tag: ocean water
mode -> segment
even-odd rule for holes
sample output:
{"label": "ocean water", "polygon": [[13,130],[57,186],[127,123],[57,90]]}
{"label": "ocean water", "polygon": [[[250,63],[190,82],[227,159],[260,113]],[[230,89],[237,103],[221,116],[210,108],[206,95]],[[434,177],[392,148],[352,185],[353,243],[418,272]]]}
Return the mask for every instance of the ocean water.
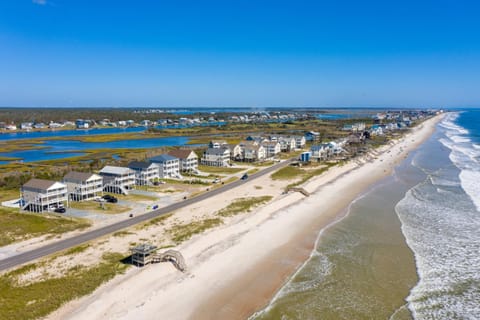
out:
{"label": "ocean water", "polygon": [[480,123],[480,110],[471,110],[466,112],[448,114],[428,141],[395,168],[393,175],[381,181],[352,203],[345,218],[321,232],[311,257],[277,294],[266,308],[253,315],[251,319],[389,319],[393,320],[414,319],[480,319],[480,221],[479,204],[480,190],[474,181],[479,181],[480,137],[477,123]]}
{"label": "ocean water", "polygon": [[407,299],[409,308],[415,319],[480,319],[480,144],[480,109],[448,114],[439,126],[437,137],[442,151],[433,154],[439,157],[435,159],[425,154],[414,164],[427,174],[427,178],[408,191],[403,199],[397,204],[396,209],[402,224],[402,230],[408,243],[415,255],[419,281],[413,289]]}

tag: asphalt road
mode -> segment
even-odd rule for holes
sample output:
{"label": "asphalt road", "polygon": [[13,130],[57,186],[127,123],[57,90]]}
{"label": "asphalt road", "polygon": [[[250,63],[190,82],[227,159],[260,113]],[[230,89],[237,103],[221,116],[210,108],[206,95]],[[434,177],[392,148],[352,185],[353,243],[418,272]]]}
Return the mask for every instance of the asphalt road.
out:
{"label": "asphalt road", "polygon": [[17,255],[1,260],[0,261],[0,271],[8,269],[34,260],[81,244],[112,233],[149,220],[168,213],[212,197],[263,176],[288,165],[292,160],[288,160],[277,164],[250,175],[247,180],[239,180],[189,199],[184,200],[148,213],[136,216],[104,227],[86,232],[76,236],[55,242],[36,249],[21,253]]}

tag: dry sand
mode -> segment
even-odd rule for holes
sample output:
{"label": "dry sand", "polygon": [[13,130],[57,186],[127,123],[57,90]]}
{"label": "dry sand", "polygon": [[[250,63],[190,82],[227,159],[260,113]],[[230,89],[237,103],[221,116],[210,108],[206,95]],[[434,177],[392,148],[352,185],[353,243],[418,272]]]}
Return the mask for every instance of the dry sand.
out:
{"label": "dry sand", "polygon": [[303,185],[312,195],[306,198],[298,193],[281,194],[281,184],[265,177],[247,183],[221,195],[175,213],[176,220],[184,221],[204,217],[222,208],[234,198],[267,194],[275,196],[274,201],[249,214],[232,218],[225,224],[201,235],[194,237],[177,248],[185,257],[189,271],[184,275],[168,264],[151,265],[141,269],[134,268],[102,286],[90,295],[69,303],[50,315],[47,319],[244,319],[267,304],[275,293],[295,270],[308,258],[320,230],[341,218],[350,203],[376,181],[391,173],[393,167],[422,142],[430,136],[441,115],[425,122],[397,141],[373,152],[361,159],[332,169]]}

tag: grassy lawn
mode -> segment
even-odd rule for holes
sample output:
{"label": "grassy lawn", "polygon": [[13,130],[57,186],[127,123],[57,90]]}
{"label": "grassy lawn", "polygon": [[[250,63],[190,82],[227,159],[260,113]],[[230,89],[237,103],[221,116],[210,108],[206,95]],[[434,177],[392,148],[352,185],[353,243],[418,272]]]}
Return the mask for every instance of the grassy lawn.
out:
{"label": "grassy lawn", "polygon": [[83,210],[94,211],[106,214],[118,214],[126,212],[130,210],[131,210],[131,208],[126,206],[122,206],[117,204],[104,202],[103,205],[103,209],[100,202],[93,201],[73,202],[73,201],[69,203],[71,207],[76,209]]}
{"label": "grassy lawn", "polygon": [[255,162],[248,165],[256,166],[260,167],[271,166],[274,164],[274,161],[266,161],[262,162]]}
{"label": "grassy lawn", "polygon": [[298,156],[305,150],[298,150],[300,151],[283,152],[282,152],[276,156],[279,156],[280,159],[285,159],[298,158]]}
{"label": "grassy lawn", "polygon": [[131,193],[127,195],[113,194],[109,194],[119,199],[119,200],[130,201],[134,201],[132,202],[139,201],[155,201],[159,199],[158,197],[151,195],[135,194]]}
{"label": "grassy lawn", "polygon": [[206,181],[196,178],[185,178],[181,180],[171,179],[164,179],[162,180],[169,184],[189,184],[206,185],[210,185],[210,182]]}
{"label": "grassy lawn", "polygon": [[2,188],[1,190],[0,188],[0,202],[17,199],[21,198],[20,197],[20,193],[19,189],[6,189]]}
{"label": "grassy lawn", "polygon": [[119,261],[125,257],[118,253],[110,253],[104,255],[102,261],[98,264],[90,268],[82,267],[74,267],[69,270],[67,274],[58,278],[44,279],[39,279],[36,282],[24,285],[20,285],[17,280],[19,276],[37,268],[36,264],[31,264],[5,274],[0,277],[0,319],[13,319],[20,320],[37,319],[47,315],[67,302],[90,293],[103,283],[111,279],[116,275],[122,273],[128,268]]}
{"label": "grassy lawn", "polygon": [[188,224],[178,225],[174,226],[167,231],[170,235],[173,241],[178,244],[189,239],[194,235],[204,232],[204,231],[222,224],[224,222],[219,218],[213,218],[204,220],[192,222]]}
{"label": "grassy lawn", "polygon": [[242,198],[236,199],[230,204],[226,207],[217,212],[217,214],[223,217],[227,217],[236,215],[245,212],[250,212],[253,208],[265,203],[269,201],[274,197],[271,196],[264,196],[260,197],[256,197]]}
{"label": "grassy lawn", "polygon": [[217,167],[209,166],[199,165],[198,169],[200,170],[198,171],[209,173],[216,173],[231,174],[239,172],[243,170],[245,170],[245,168],[231,167]]}
{"label": "grassy lawn", "polygon": [[15,209],[0,208],[0,246],[4,246],[14,242],[44,235],[51,234],[57,235],[74,230],[87,228],[91,225],[87,220],[67,218],[57,215],[33,213],[20,213]]}

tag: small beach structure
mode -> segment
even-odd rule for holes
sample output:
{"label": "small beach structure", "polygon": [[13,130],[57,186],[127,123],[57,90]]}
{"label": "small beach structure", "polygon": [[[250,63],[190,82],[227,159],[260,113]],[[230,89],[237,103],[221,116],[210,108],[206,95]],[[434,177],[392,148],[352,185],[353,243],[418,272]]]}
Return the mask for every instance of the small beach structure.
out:
{"label": "small beach structure", "polygon": [[140,266],[144,266],[152,262],[153,255],[157,249],[157,247],[153,245],[149,244],[141,244],[131,249],[132,254],[131,259],[133,265]]}
{"label": "small beach structure", "polygon": [[64,202],[68,202],[68,196],[67,186],[60,182],[34,178],[30,180],[22,186],[21,190],[23,202],[23,208],[21,209],[36,212],[53,211],[57,208],[62,207]]}
{"label": "small beach structure", "polygon": [[181,272],[185,272],[187,268],[185,261],[182,255],[179,251],[173,250],[168,250],[162,253],[157,253],[158,248],[156,246],[146,243],[137,245],[137,246],[131,249],[132,254],[131,259],[132,264],[138,267],[142,267],[146,265],[151,263],[170,262]]}

